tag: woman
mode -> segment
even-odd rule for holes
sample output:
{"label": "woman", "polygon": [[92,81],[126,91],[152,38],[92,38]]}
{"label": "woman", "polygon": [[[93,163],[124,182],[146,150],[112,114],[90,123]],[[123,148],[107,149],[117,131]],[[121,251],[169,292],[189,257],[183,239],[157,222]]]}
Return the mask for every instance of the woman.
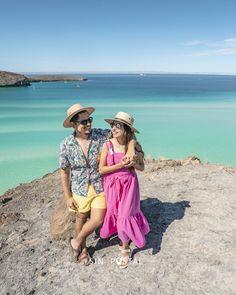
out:
{"label": "woman", "polygon": [[107,206],[107,212],[100,232],[101,238],[106,238],[116,233],[117,233],[122,243],[120,248],[121,252],[121,257],[117,262],[121,269],[127,267],[130,255],[129,241],[132,240],[136,246],[142,248],[145,244],[145,236],[149,231],[149,226],[147,221],[140,209],[140,196],[138,180],[135,170],[136,169],[141,171],[144,170],[143,153],[141,148],[137,153],[136,160],[129,162],[124,156],[126,152],[128,144],[134,136],[134,132],[139,132],[133,126],[134,119],[130,114],[123,112],[118,112],[114,119],[104,119],[111,125],[112,137],[109,141],[104,143],[101,154],[99,167],[99,171],[103,176],[104,191],[106,196]]}

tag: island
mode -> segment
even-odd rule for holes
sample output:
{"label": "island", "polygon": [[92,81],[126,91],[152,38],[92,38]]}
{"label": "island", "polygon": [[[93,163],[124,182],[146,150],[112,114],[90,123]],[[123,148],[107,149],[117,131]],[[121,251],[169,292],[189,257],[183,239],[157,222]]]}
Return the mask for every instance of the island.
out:
{"label": "island", "polygon": [[26,76],[21,74],[5,71],[0,71],[0,87],[10,87],[15,86],[13,87],[25,86],[29,86],[34,82],[52,82],[65,81],[63,82],[70,81],[85,81],[88,79],[86,78],[81,76],[77,76],[57,75],[36,75]]}
{"label": "island", "polygon": [[32,76],[28,77],[29,81],[32,82],[49,82],[66,81],[86,81],[87,79],[87,78],[80,76],[75,76],[57,75],[38,75],[36,76]]}

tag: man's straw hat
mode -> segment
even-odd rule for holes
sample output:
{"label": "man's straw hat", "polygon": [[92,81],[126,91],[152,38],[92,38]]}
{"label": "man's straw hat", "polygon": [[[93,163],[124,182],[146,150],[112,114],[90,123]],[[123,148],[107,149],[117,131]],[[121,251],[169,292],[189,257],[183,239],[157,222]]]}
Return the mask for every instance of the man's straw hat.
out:
{"label": "man's straw hat", "polygon": [[84,116],[83,120],[88,119],[89,115],[96,110],[92,107],[83,107],[83,106],[79,104],[75,104],[68,108],[67,113],[67,118],[64,120],[63,125],[66,129],[67,128],[73,127],[71,121],[70,121],[73,117],[74,116],[79,113],[85,111],[89,114],[85,116]]}

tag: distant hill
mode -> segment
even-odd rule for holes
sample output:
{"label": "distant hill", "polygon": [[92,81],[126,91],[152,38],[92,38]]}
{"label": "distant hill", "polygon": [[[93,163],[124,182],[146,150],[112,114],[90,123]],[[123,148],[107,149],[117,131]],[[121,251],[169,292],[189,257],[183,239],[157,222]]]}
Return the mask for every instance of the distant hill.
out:
{"label": "distant hill", "polygon": [[36,76],[30,76],[29,78],[30,82],[48,82],[65,81],[86,81],[87,79],[87,78],[79,76],[74,76],[56,75],[40,75]]}
{"label": "distant hill", "polygon": [[4,71],[0,71],[0,87],[19,86],[27,86],[31,85],[29,79],[25,76],[20,74]]}
{"label": "distant hill", "polygon": [[32,81],[33,82],[46,82],[67,81],[85,81],[88,79],[87,78],[80,76],[76,76],[56,75],[43,75],[31,76],[27,77],[21,74],[19,74],[11,72],[4,71],[0,71],[0,87],[19,86],[30,86]]}

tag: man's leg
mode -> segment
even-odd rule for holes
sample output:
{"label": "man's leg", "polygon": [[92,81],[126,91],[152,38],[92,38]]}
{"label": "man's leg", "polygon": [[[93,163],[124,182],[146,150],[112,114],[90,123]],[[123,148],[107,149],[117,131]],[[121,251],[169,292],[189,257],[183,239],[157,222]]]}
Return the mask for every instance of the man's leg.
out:
{"label": "man's leg", "polygon": [[[91,212],[82,213],[78,212],[76,215],[75,232],[75,238],[76,238],[82,229],[83,225],[85,224],[89,216],[89,213]],[[83,248],[87,247],[86,246],[86,239],[85,239],[83,244],[82,247]]]}
{"label": "man's leg", "polygon": [[89,218],[83,226],[76,238],[71,240],[71,243],[74,249],[78,249],[90,234],[97,228],[103,224],[104,216],[105,218],[106,209],[91,208],[90,219]]}

